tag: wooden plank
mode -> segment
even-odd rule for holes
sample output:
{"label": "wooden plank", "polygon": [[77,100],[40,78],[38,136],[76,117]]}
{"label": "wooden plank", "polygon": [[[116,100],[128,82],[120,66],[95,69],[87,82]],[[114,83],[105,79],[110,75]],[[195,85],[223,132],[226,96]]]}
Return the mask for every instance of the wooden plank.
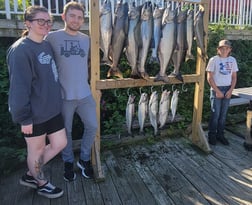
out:
{"label": "wooden plank", "polygon": [[156,204],[156,201],[154,197],[147,188],[146,186],[137,172],[131,161],[131,157],[126,156],[130,156],[130,152],[127,148],[125,149],[120,149],[112,150],[113,155],[115,156],[119,165],[123,171],[123,173],[122,173],[127,180],[132,190],[135,194],[137,197],[138,204],[146,205],[147,204]]}
{"label": "wooden plank", "polygon": [[96,135],[95,140],[92,151],[92,163],[94,170],[96,180],[99,181],[104,180],[104,176],[103,171],[101,168],[100,151],[100,103],[101,95],[100,91],[95,88],[96,81],[100,79],[100,63],[98,59],[100,58],[99,47],[99,31],[99,18],[97,18],[99,15],[99,0],[89,0],[90,10],[90,28],[89,28],[91,40],[90,50],[91,57],[90,55],[91,61],[90,82],[92,94],[96,102],[96,113],[98,126]]}
{"label": "wooden plank", "polygon": [[143,165],[140,161],[132,161],[134,162],[133,167],[134,165],[138,173],[139,174],[146,185],[146,186],[155,198],[157,202],[157,204],[173,205],[176,203],[172,201],[172,200],[168,195],[165,190],[156,179],[152,172],[150,171],[148,167]]}
{"label": "wooden plank", "polygon": [[[25,30],[24,22],[20,20],[15,19],[11,20],[7,19],[0,19],[0,37],[17,37],[21,36],[23,30]],[[61,19],[60,21],[54,21],[54,23],[51,30],[56,30],[61,29],[64,27],[64,23]],[[85,33],[88,33],[89,24],[87,20],[81,27],[80,30]]]}
{"label": "wooden plank", "polygon": [[[98,80],[96,83],[96,89],[100,90],[107,89],[121,88],[138,87],[151,86],[155,86],[167,84],[167,83],[161,82],[154,82],[154,77],[150,77],[150,80],[140,79],[127,78],[119,79],[106,79]],[[192,83],[197,82],[199,81],[201,76],[200,76],[196,74],[191,74],[189,75],[183,75],[184,83]],[[169,78],[169,82],[168,84],[181,84],[181,81],[178,80],[174,77],[167,77]]]}
{"label": "wooden plank", "polygon": [[[81,175],[82,186],[84,190],[85,200],[87,205],[91,205],[95,204],[96,205],[101,205],[105,203],[103,203],[102,194],[100,190],[99,185],[99,184],[94,181],[95,180],[90,179],[86,179],[82,176]],[[79,194],[81,192],[76,192],[76,194]],[[73,203],[68,203],[71,204],[75,204]]]}
{"label": "wooden plank", "polygon": [[248,99],[242,98],[231,98],[230,101],[229,107],[236,106],[240,105],[249,104],[250,101]]}
{"label": "wooden plank", "polygon": [[[45,205],[48,204],[55,205],[59,204],[64,205],[68,205],[68,195],[67,184],[64,180],[63,178],[64,168],[64,164],[61,158],[61,154],[60,154],[57,156],[49,162],[48,166],[50,166],[50,170],[46,169],[49,171],[50,171],[50,182],[54,185],[64,190],[64,194],[62,197],[55,199],[49,200],[49,202],[45,203]],[[41,197],[37,199],[39,200],[42,201],[46,201],[44,199],[45,197],[40,196]],[[37,202],[33,204],[37,204],[39,202],[35,201]],[[47,202],[47,199],[46,200]]]}
{"label": "wooden plank", "polygon": [[181,155],[181,149],[177,150],[177,147],[169,141],[167,140],[163,140],[155,145],[156,149],[157,150],[161,150],[163,151],[159,154],[165,159],[163,160],[169,160],[186,178],[204,197],[210,204],[215,204],[217,201],[219,204],[226,205],[224,204],[229,205],[228,204],[223,198],[220,193],[221,192],[216,192],[216,190],[211,187],[208,183],[208,179],[206,175],[202,174],[198,164],[193,161],[192,161],[190,157],[185,157]]}
{"label": "wooden plank", "polygon": [[22,205],[32,205],[33,203],[33,197],[36,193],[37,192],[33,189],[20,185],[19,182],[20,177],[26,172],[25,168],[20,168],[10,174],[12,175],[5,178],[1,177],[0,190],[0,200],[1,204],[5,204]]}
{"label": "wooden plank", "polygon": [[[144,160],[142,164],[146,164],[156,178],[156,179],[165,190],[171,199],[176,202],[176,204],[184,205],[205,204],[209,204],[202,196],[188,181],[174,166],[170,161],[163,157],[163,154],[161,154],[162,147],[157,147],[154,145],[151,146],[146,146],[139,149],[134,148],[136,151],[136,155],[141,155],[144,153],[149,157],[148,160]],[[173,160],[177,160],[174,157]]]}
{"label": "wooden plank", "polygon": [[[106,180],[102,182],[99,183],[99,185],[102,195],[104,204],[107,205],[115,205],[113,204],[119,205],[123,204],[117,191],[113,181],[109,170],[105,163],[102,168],[103,169],[106,176]],[[105,153],[103,154],[106,159],[107,155],[107,154]]]}
{"label": "wooden plank", "polygon": [[224,33],[227,39],[232,40],[252,40],[252,31],[247,29],[226,29],[225,28]]}
{"label": "wooden plank", "polygon": [[[192,142],[203,150],[207,152],[211,151],[209,149],[208,142],[206,142],[206,138],[201,131],[202,129],[201,125],[202,115],[203,106],[204,88],[205,75],[206,59],[204,59],[203,60],[201,48],[197,47],[197,51],[196,70],[196,74],[200,75],[200,80],[197,82],[195,82],[194,103],[193,108],[192,133]],[[203,18],[205,34],[204,38],[205,50],[206,54],[207,48],[208,29],[209,13],[209,4],[210,3],[206,2],[204,4],[200,5],[200,9],[204,10],[204,20]]]}
{"label": "wooden plank", "polygon": [[118,162],[117,162],[115,157],[113,156],[112,152],[108,152],[107,158],[106,158],[105,162],[108,168],[115,186],[119,195],[120,195],[120,199],[122,200],[123,204],[127,204],[129,205],[133,204],[137,204],[137,200],[136,196],[132,190],[126,179],[125,175],[123,174],[123,170],[118,166]]}
{"label": "wooden plank", "polygon": [[[230,172],[230,168],[227,166],[223,165],[223,160],[221,164],[220,162],[219,164],[219,159],[215,158],[215,156],[211,155],[209,155],[204,158],[200,157],[200,155],[192,150],[188,151],[188,149],[187,148],[185,153],[181,158],[182,159],[184,160],[184,164],[188,162],[187,156],[190,154],[190,158],[198,164],[198,169],[206,178],[207,182],[211,188],[215,190],[217,194],[218,193],[221,193],[222,197],[231,205],[236,205],[238,201],[249,202],[252,200],[252,196],[250,195],[251,191],[250,192],[244,191],[247,190],[252,190],[247,188],[241,187],[239,181],[236,180],[237,173],[234,173]],[[173,141],[179,147],[183,147],[185,146],[181,146],[181,141],[177,142]],[[220,164],[220,166],[216,165]],[[247,204],[249,203],[245,203],[243,204]]]}

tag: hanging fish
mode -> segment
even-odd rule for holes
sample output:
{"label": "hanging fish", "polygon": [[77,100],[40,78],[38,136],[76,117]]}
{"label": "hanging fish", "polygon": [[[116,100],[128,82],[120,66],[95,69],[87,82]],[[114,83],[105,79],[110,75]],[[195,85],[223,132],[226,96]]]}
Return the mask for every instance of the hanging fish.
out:
{"label": "hanging fish", "polygon": [[152,53],[150,59],[150,63],[152,63],[154,62],[159,64],[158,53],[158,49],[162,33],[161,31],[162,19],[163,12],[164,10],[160,8],[156,5],[154,5],[153,18],[153,30]]}
{"label": "hanging fish", "polygon": [[203,21],[204,15],[204,10],[200,10],[196,13],[194,21],[194,29],[196,42],[198,47],[200,48],[201,52],[201,56],[203,60],[206,60],[208,57],[206,53],[205,42],[204,43],[204,38],[206,34],[204,30],[204,25]]}
{"label": "hanging fish", "polygon": [[142,8],[141,13],[141,27],[140,25],[141,33],[141,44],[139,52],[139,65],[138,70],[141,78],[148,80],[149,80],[149,75],[146,73],[145,66],[146,61],[150,45],[152,37],[153,23],[152,9],[152,5],[151,2],[147,1],[149,2],[145,2]]}
{"label": "hanging fish", "polygon": [[175,118],[177,108],[178,100],[179,91],[176,89],[177,90],[173,91],[173,94],[171,100],[171,108],[170,106],[172,117],[171,121],[173,122]]}
{"label": "hanging fish", "polygon": [[160,63],[160,69],[159,73],[155,77],[154,81],[162,81],[166,83],[170,82],[166,73],[166,70],[169,63],[175,47],[175,21],[174,21],[176,14],[174,10],[171,10],[171,5],[169,4],[167,8],[165,10],[163,14],[162,23],[162,32],[160,41],[159,45],[158,56]]}
{"label": "hanging fish", "polygon": [[157,136],[158,130],[157,120],[158,114],[158,95],[157,91],[153,91],[151,94],[148,106],[149,119],[151,124],[154,129],[154,136]]}
{"label": "hanging fish", "polygon": [[176,32],[177,33],[175,43],[176,41],[175,48],[175,49],[172,56],[172,60],[174,67],[174,69],[170,76],[174,76],[179,80],[182,82],[183,82],[183,78],[180,72],[180,68],[182,64],[185,60],[186,53],[187,49],[186,34],[186,24],[187,10],[182,10],[181,6],[180,5],[177,9],[176,26],[177,27]]}
{"label": "hanging fish", "polygon": [[129,17],[129,27],[127,39],[126,52],[126,56],[130,66],[132,70],[131,73],[131,77],[135,78],[139,76],[137,68],[137,63],[139,47],[140,37],[141,39],[140,32],[140,7],[136,7],[134,1],[129,8],[128,19]]}
{"label": "hanging fish", "polygon": [[170,91],[164,90],[161,95],[161,98],[159,104],[159,121],[158,119],[160,126],[159,124],[159,128],[163,128],[163,127],[166,123],[168,116],[170,105]]}
{"label": "hanging fish", "polygon": [[187,13],[186,26],[187,46],[186,61],[190,60],[188,59],[194,60],[195,58],[192,53],[192,47],[194,35],[194,10],[191,8],[189,8]]}
{"label": "hanging fish", "polygon": [[112,13],[111,4],[110,0],[105,0],[101,8],[100,15],[100,47],[103,53],[103,57],[101,61],[103,63],[110,65],[112,64],[111,60],[109,58],[109,51],[111,43],[112,29]]}
{"label": "hanging fish", "polygon": [[140,129],[140,134],[144,134],[144,125],[148,111],[148,97],[147,93],[142,93],[140,97],[140,99],[138,105],[138,118]]}
{"label": "hanging fish", "polygon": [[125,44],[125,40],[127,36],[128,28],[128,4],[126,1],[124,4],[122,0],[117,3],[116,7],[114,23],[113,28],[111,44],[112,59],[112,63],[111,67],[108,72],[107,75],[108,78],[112,76],[117,76],[115,77],[123,78],[122,74],[119,68],[118,69],[118,65],[121,55],[123,49]]}
{"label": "hanging fish", "polygon": [[129,135],[132,136],[132,124],[135,111],[135,103],[134,105],[135,96],[133,95],[129,95],[127,104],[126,109],[126,118],[127,130]]}

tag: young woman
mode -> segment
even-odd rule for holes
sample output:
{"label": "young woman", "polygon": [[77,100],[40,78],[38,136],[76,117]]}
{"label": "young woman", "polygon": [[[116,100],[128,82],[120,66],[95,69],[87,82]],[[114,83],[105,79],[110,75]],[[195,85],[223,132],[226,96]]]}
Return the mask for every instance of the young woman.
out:
{"label": "young woman", "polygon": [[[63,195],[63,190],[52,185],[45,177],[41,168],[45,164],[61,151],[66,145],[66,135],[63,120],[61,114],[61,106],[62,102],[61,97],[57,70],[50,44],[42,39],[47,35],[52,25],[52,20],[46,8],[37,6],[31,6],[26,9],[24,16],[25,24],[27,28],[22,37],[13,44],[7,51],[7,61],[9,72],[10,85],[9,94],[9,110],[15,123],[19,123],[27,145],[27,157],[28,171],[20,180],[20,184],[37,189],[37,193],[48,198],[56,198]],[[50,144],[46,144],[46,137],[48,138]]]}
{"label": "young woman", "polygon": [[218,45],[217,51],[217,55],[210,59],[206,69],[207,73],[207,78],[208,82],[211,87],[210,91],[211,113],[209,124],[208,140],[210,144],[215,145],[216,141],[220,141],[223,145],[229,145],[228,140],[224,137],[224,133],[226,118],[227,113],[232,92],[235,87],[237,79],[237,74],[238,68],[237,63],[235,58],[230,55],[232,49],[230,41],[226,40],[221,40]]}

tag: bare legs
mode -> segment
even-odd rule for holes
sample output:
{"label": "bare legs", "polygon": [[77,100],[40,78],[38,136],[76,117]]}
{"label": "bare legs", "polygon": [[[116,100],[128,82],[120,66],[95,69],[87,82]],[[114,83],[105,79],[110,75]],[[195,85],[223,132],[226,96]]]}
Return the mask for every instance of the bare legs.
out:
{"label": "bare legs", "polygon": [[33,176],[38,182],[38,186],[44,185],[47,181],[44,176],[42,169],[42,166],[52,159],[53,158],[65,147],[67,142],[66,139],[65,129],[62,129],[58,131],[47,136],[49,140],[49,144],[46,145],[46,135],[44,135],[33,137],[27,137],[25,138],[27,146],[27,158],[28,170],[29,168],[28,174]]}

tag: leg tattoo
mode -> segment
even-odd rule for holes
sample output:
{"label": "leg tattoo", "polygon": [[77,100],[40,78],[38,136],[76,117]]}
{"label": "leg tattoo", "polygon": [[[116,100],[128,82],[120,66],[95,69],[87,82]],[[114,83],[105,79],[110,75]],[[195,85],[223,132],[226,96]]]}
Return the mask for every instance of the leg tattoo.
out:
{"label": "leg tattoo", "polygon": [[42,169],[43,167],[43,161],[41,157],[38,161],[35,161],[35,169],[37,176],[36,178],[40,180],[45,180],[45,177]]}

